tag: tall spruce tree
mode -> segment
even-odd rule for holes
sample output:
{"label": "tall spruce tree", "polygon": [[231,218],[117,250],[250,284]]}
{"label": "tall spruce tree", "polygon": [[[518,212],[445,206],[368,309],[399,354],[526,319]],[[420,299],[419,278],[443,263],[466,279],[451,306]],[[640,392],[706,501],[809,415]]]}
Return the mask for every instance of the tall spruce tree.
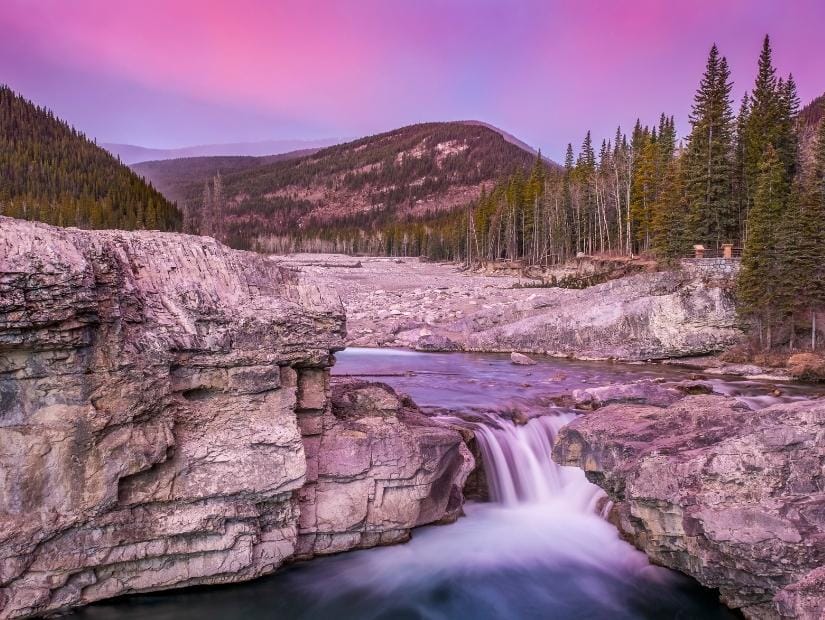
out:
{"label": "tall spruce tree", "polygon": [[747,205],[747,197],[749,193],[745,162],[745,129],[748,121],[749,111],[749,93],[744,94],[736,120],[735,142],[733,164],[732,185],[733,199],[735,207],[737,220],[737,239],[744,240],[745,236]]}
{"label": "tall spruce tree", "polygon": [[780,80],[778,85],[779,103],[779,125],[776,146],[790,179],[796,174],[798,167],[798,136],[796,126],[796,118],[799,112],[800,103],[797,92],[796,84],[792,74],[784,81]]}
{"label": "tall spruce tree", "polygon": [[726,59],[720,56],[715,43],[710,51],[704,73],[695,96],[690,119],[692,128],[686,154],[685,166],[686,188],[689,202],[691,232],[696,242],[717,249],[722,243],[732,241],[738,234],[738,224],[731,180],[733,171],[733,118],[730,95],[732,85]]}
{"label": "tall spruce tree", "polygon": [[756,180],[760,172],[760,166],[768,146],[778,147],[782,130],[781,113],[781,104],[776,73],[772,60],[772,53],[769,36],[765,36],[759,58],[757,77],[749,101],[748,115],[739,139],[742,143],[746,194],[745,197],[746,211],[751,207],[755,198]]}
{"label": "tall spruce tree", "polygon": [[651,234],[651,227],[654,205],[656,198],[656,189],[657,135],[647,127],[641,128],[637,120],[632,142],[633,156],[633,167],[631,179],[630,206],[630,215],[635,236],[635,247],[637,251],[645,251],[650,248]]}
{"label": "tall spruce tree", "polygon": [[784,166],[773,146],[768,145],[759,167],[753,204],[748,215],[748,237],[744,247],[742,263],[737,285],[738,309],[742,317],[755,322],[762,344],[770,349],[773,343],[773,329],[777,319],[782,315],[782,302],[786,296],[783,290],[778,260],[779,230],[786,208],[789,191]]}

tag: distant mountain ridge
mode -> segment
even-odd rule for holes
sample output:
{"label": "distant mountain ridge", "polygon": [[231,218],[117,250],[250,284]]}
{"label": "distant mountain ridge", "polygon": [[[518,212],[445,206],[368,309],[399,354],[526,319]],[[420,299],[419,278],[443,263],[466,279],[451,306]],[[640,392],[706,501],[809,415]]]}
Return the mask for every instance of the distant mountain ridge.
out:
{"label": "distant mountain ridge", "polygon": [[256,157],[281,154],[294,151],[310,149],[318,149],[337,144],[345,140],[338,138],[306,140],[293,139],[267,140],[252,142],[243,142],[220,144],[209,144],[167,149],[145,147],[137,145],[116,143],[104,143],[100,145],[128,165],[140,162],[185,158],[219,156],[245,156]]}
{"label": "distant mountain ridge", "polygon": [[[508,142],[536,156],[541,152],[533,147],[511,134],[492,124],[476,120],[459,121],[459,122],[473,126],[479,126],[487,128],[498,133]],[[544,162],[553,167],[561,167],[557,162],[545,156],[541,156]]]}
{"label": "distant mountain ridge", "polygon": [[[251,158],[198,158],[140,163],[133,166],[185,206],[193,222],[215,221],[199,230],[215,230],[218,219],[227,239],[240,247],[267,248],[266,238],[327,235],[346,228],[374,231],[394,221],[421,221],[462,209],[516,170],[526,170],[536,162],[537,152],[505,132],[476,121],[420,123],[318,150],[312,154],[293,157],[287,153],[275,162]],[[220,204],[210,204],[209,191],[217,192]],[[208,179],[219,172],[221,177],[218,188]]]}
{"label": "distant mountain ridge", "polygon": [[308,156],[318,152],[320,148],[310,148],[280,154],[263,156],[214,156],[192,157],[139,162],[129,165],[133,170],[165,195],[168,199],[183,204],[191,194],[192,187],[201,187],[218,173],[226,175],[258,168],[277,162]]}

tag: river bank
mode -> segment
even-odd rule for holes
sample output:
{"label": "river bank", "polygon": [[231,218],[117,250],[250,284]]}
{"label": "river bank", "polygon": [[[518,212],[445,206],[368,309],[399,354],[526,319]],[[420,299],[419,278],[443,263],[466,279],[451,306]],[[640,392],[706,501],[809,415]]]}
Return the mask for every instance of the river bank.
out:
{"label": "river bank", "polygon": [[718,352],[741,340],[731,293],[731,272],[720,268],[718,275],[693,268],[680,271],[637,273],[583,289],[535,287],[538,281],[514,276],[462,271],[457,265],[431,263],[409,258],[354,258],[337,255],[270,256],[274,262],[303,272],[313,280],[338,292],[347,311],[347,346],[402,347],[424,351],[528,352],[579,359],[641,361],[702,355]]}
{"label": "river bank", "polygon": [[[290,566],[274,575],[237,586],[131,598],[97,605],[75,612],[79,620],[139,619],[150,611],[155,617],[196,618],[268,618],[275,612],[304,620],[319,620],[333,614],[342,618],[426,617],[443,620],[469,616],[490,620],[506,617],[526,619],[613,618],[632,620],[673,617],[728,620],[737,616],[716,602],[716,593],[677,573],[655,565],[619,537],[616,529],[597,513],[611,510],[598,486],[585,481],[583,470],[555,465],[548,456],[554,439],[573,420],[597,420],[603,408],[577,417],[571,410],[554,404],[556,398],[583,390],[651,382],[657,385],[685,383],[692,373],[674,367],[563,360],[538,357],[536,366],[514,366],[505,354],[427,353],[385,349],[348,349],[338,354],[331,374],[351,380],[379,380],[412,397],[428,414],[450,423],[466,425],[483,440],[481,456],[488,478],[491,503],[467,503],[464,516],[449,526],[417,528],[408,544],[338,555]],[[775,397],[772,382],[717,377],[708,379],[715,391],[748,411],[796,403],[813,395],[810,387],[789,383],[787,392]]]}

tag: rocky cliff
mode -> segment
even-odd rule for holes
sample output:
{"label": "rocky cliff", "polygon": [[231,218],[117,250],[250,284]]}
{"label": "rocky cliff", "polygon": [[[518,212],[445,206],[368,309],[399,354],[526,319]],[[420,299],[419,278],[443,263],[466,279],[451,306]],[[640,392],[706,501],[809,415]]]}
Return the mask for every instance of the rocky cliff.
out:
{"label": "rocky cliff", "polygon": [[0,217],[0,619],[34,615],[125,593],[244,580],[272,571],[289,559],[401,540],[418,524],[456,517],[461,505],[460,489],[473,462],[458,433],[434,424],[384,386],[330,385],[331,353],[344,345],[343,310],[337,296],[254,254],[231,251],[207,238],[149,232],[83,231],[50,227]]}
{"label": "rocky cliff", "polygon": [[562,430],[552,453],[556,462],[583,468],[589,479],[603,487],[614,502],[613,518],[622,532],[657,563],[685,572],[711,588],[718,588],[725,603],[742,611],[746,617],[761,619],[794,618],[817,620],[825,617],[825,399],[777,405],[755,412],[728,398],[717,396],[690,396],[666,408],[637,405],[611,405],[581,417]]}

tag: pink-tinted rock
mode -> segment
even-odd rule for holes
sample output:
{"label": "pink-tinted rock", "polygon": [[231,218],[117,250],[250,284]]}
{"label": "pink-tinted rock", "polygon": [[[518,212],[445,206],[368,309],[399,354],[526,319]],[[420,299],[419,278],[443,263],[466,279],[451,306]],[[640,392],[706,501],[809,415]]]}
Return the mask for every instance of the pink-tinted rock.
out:
{"label": "pink-tinted rock", "polygon": [[623,533],[656,562],[685,572],[711,588],[718,588],[725,603],[742,611],[749,618],[782,618],[819,619],[825,602],[825,589],[821,589],[825,552],[825,399],[777,405],[755,412],[728,398],[717,396],[689,396],[666,408],[637,405],[611,405],[579,418],[562,430],[552,452],[557,463],[582,467],[590,480],[602,486],[614,502],[613,518]]}
{"label": "pink-tinted rock", "polygon": [[345,378],[333,378],[331,405],[324,414],[320,439],[316,436],[304,437],[309,468],[318,474],[308,481],[301,497],[300,555],[315,555],[407,539],[411,528],[427,523],[453,520],[459,516],[463,501],[462,488],[474,466],[474,460],[459,433],[423,415],[409,399],[398,396],[388,385]]}
{"label": "pink-tinted rock", "polygon": [[[357,427],[339,426],[331,410],[329,380],[330,353],[343,346],[344,316],[338,296],[255,254],[230,250],[208,238],[152,232],[86,231],[58,228],[0,217],[0,619],[36,615],[117,595],[192,585],[241,581],[272,571],[299,552],[301,556],[402,540],[412,526],[456,515],[462,498],[442,499],[466,478],[460,435],[439,429],[413,428],[395,415],[358,420]],[[397,462],[387,453],[399,449]]]}

